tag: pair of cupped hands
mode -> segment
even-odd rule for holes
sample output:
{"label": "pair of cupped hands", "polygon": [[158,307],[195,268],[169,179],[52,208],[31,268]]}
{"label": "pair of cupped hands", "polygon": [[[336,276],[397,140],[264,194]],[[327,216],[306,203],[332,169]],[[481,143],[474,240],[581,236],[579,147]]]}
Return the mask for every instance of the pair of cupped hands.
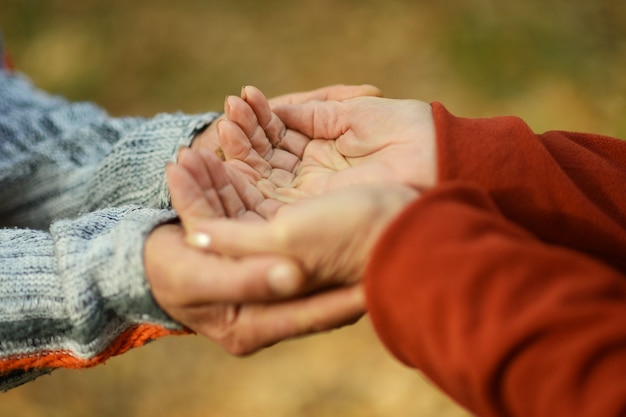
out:
{"label": "pair of cupped hands", "polygon": [[362,280],[370,252],[387,226],[405,206],[436,182],[435,136],[431,105],[420,101],[384,99],[377,87],[336,85],[304,93],[295,93],[267,100],[260,90],[251,86],[243,87],[241,97],[229,96],[225,102],[225,112],[193,141],[191,148],[180,149],[176,163],[167,166],[166,175],[173,205],[183,225],[170,224],[159,226],[148,236],[144,251],[146,274],[156,301],[171,317],[191,330],[216,342],[233,355],[245,355],[286,339],[335,328],[357,321],[366,312]]}

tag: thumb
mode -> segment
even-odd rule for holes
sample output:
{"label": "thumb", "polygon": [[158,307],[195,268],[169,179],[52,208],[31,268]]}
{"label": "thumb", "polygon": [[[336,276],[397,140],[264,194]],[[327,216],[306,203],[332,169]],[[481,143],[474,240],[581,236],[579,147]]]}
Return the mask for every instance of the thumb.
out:
{"label": "thumb", "polygon": [[272,106],[278,106],[282,105],[302,103],[314,100],[324,101],[329,100],[336,100],[341,101],[352,98],[363,96],[367,96],[382,97],[382,93],[379,88],[369,84],[357,85],[348,85],[338,84],[323,87],[310,91],[294,93],[278,96],[268,100]]}
{"label": "thumb", "polygon": [[186,236],[187,243],[199,249],[213,251],[225,255],[236,257],[271,253],[276,254],[288,254],[284,247],[268,222],[243,222],[231,219],[211,219],[194,223],[188,230]]}
{"label": "thumb", "polygon": [[172,206],[181,218],[185,226],[195,223],[196,220],[208,217],[223,216],[223,211],[220,206],[219,202],[212,202],[207,198],[206,194],[189,172],[184,167],[171,163],[166,166],[166,177],[171,199]]}
{"label": "thumb", "polygon": [[284,105],[275,107],[274,112],[283,122],[288,128],[296,130],[313,139],[336,139],[350,129],[350,124],[346,117],[348,113],[345,102],[333,101],[312,101],[305,103]]}
{"label": "thumb", "polygon": [[[260,254],[287,255],[286,250],[272,231],[270,224],[265,222],[243,222],[227,219],[216,219],[212,221],[195,224],[193,229],[189,230],[186,235],[187,243],[199,249],[213,251],[223,255],[231,256],[237,258],[253,257]],[[274,294],[289,296],[306,290],[308,285],[299,266],[291,261],[284,260],[275,264],[267,273],[266,278],[267,284]]]}

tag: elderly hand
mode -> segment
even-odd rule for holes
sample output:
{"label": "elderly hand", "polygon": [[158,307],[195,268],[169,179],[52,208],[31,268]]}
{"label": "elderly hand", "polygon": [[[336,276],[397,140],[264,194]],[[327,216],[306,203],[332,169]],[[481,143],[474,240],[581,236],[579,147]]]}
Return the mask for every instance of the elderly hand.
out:
{"label": "elderly hand", "polygon": [[[247,353],[284,339],[339,327],[356,321],[364,312],[364,298],[360,281],[372,247],[386,226],[402,208],[418,195],[414,189],[399,185],[372,185],[352,188],[286,205],[267,199],[265,204],[272,207],[271,221],[267,221],[238,196],[243,195],[240,182],[230,182],[222,162],[207,151],[182,158],[178,165],[168,168],[173,203],[185,225],[187,243],[200,249],[194,256],[211,256],[217,263],[224,262],[240,266],[238,278],[220,279],[220,269],[202,276],[191,265],[186,279],[200,282],[201,286],[179,282],[173,287],[167,275],[164,280],[167,286],[155,286],[155,296],[166,310],[179,320],[224,345],[231,351]],[[225,306],[214,305],[215,301],[240,303],[234,314],[217,322],[204,311],[214,312]],[[210,216],[223,206],[230,219]],[[208,295],[220,288],[224,296],[216,300]],[[193,310],[183,300],[192,300]]]}
{"label": "elderly hand", "polygon": [[358,287],[350,287],[305,298],[291,299],[283,294],[292,294],[291,281],[303,279],[295,263],[278,255],[258,256],[237,259],[211,252],[201,252],[186,244],[184,230],[178,225],[163,225],[154,230],[146,242],[145,251],[146,272],[155,300],[171,317],[193,331],[210,339],[233,355],[247,355],[286,339],[326,330],[353,323],[363,314],[364,306],[363,295]]}
{"label": "elderly hand", "polygon": [[220,141],[227,159],[241,161],[258,173],[256,177],[249,175],[249,180],[267,196],[287,202],[306,196],[319,194],[331,189],[342,188],[356,184],[390,182],[407,184],[419,189],[431,188],[435,183],[437,172],[434,123],[430,104],[412,100],[394,100],[371,97],[363,97],[340,101],[310,101],[306,103],[288,104],[272,107],[258,89],[249,86],[244,89],[244,98],[228,97],[226,108],[226,120],[220,124]]}
{"label": "elderly hand", "polygon": [[195,227],[212,216],[230,216],[249,224],[263,223],[263,217],[259,212],[271,217],[282,205],[279,201],[268,200],[258,193],[250,199],[245,190],[246,182],[237,179],[244,175],[235,171],[232,183],[223,163],[209,151],[201,150],[197,153],[190,150],[181,150],[178,165],[167,166],[167,176],[172,195],[172,203],[183,219],[187,232],[179,225],[161,225],[148,236],[144,250],[146,274],[156,301],[171,317],[192,330],[213,340],[235,356],[248,354],[286,339],[335,328],[355,322],[364,312],[363,294],[358,286],[346,286],[330,292],[306,294],[306,279],[298,262],[279,254],[259,254],[240,259],[211,251],[199,251],[188,244],[203,246],[205,235],[194,233]]}
{"label": "elderly hand", "polygon": [[[144,252],[147,277],[156,301],[173,318],[192,330],[213,340],[231,353],[239,355],[248,354],[285,339],[337,327],[354,322],[364,313],[363,298],[359,287],[349,286],[332,292],[308,295],[303,298],[291,299],[293,295],[303,292],[305,279],[297,263],[281,255],[261,255],[239,259],[212,252],[199,252],[186,243],[197,234],[187,233],[179,225],[164,225],[155,229],[147,239]],[[235,159],[223,164],[213,155],[218,148],[217,134],[220,122],[213,124],[193,141],[192,147],[196,152],[180,150],[178,164],[166,168],[174,208],[183,216],[185,227],[193,229],[197,223],[211,216],[237,217],[241,220],[256,221],[272,216],[281,205],[280,201],[265,198],[248,179],[259,174],[247,164]],[[278,104],[300,103],[310,100],[341,100],[361,95],[380,95],[380,91],[373,86],[332,86],[323,89],[277,97],[274,101]],[[274,118],[265,124],[264,137],[281,135],[282,123]],[[277,157],[278,168],[286,162]],[[191,239],[195,245],[203,242]]]}
{"label": "elderly hand", "polygon": [[[380,89],[370,85],[334,85],[310,91],[286,94],[270,99],[269,103],[274,106],[291,104],[304,103],[310,101],[339,100],[339,101],[361,96],[381,96]],[[195,138],[190,147],[195,150],[203,148],[215,153],[220,145],[218,137],[218,126],[220,122],[227,119],[225,114],[217,119]],[[277,124],[274,123],[265,125],[270,136],[275,134],[274,127],[283,128]]]}

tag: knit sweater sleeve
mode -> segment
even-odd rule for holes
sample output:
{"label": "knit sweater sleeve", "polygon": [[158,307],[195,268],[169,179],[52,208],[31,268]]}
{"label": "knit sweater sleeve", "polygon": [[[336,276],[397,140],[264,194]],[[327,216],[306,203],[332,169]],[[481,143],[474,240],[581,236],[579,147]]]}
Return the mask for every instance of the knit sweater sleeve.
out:
{"label": "knit sweater sleeve", "polygon": [[206,126],[216,117],[215,113],[194,116],[179,114],[161,114],[151,119],[135,118],[112,118],[101,109],[90,103],[73,103],[37,90],[20,74],[0,71],[0,182],[4,198],[0,202],[0,225],[26,227],[46,230],[53,220],[71,217],[101,208],[131,204],[157,208],[169,207],[169,197],[163,174],[166,162],[172,158],[180,146],[188,145],[197,132]]}
{"label": "knit sweater sleeve", "polygon": [[546,241],[585,252],[626,272],[626,258],[621,250],[626,244],[626,194],[623,189],[626,182],[626,141],[598,135],[558,131],[551,131],[540,134],[534,133],[524,121],[516,117],[500,117],[471,119],[454,116],[438,103],[432,103],[437,134],[439,182],[461,180],[478,184],[489,193],[504,216]]}
{"label": "knit sweater sleeve", "polygon": [[503,216],[485,191],[472,184],[452,182],[437,187],[408,207],[391,225],[376,245],[365,278],[368,311],[379,337],[396,357],[404,363],[421,371],[454,399],[477,415],[485,417],[568,417],[623,416],[626,411],[626,325],[626,276],[593,258],[567,248],[546,244]]}
{"label": "knit sweater sleeve", "polygon": [[180,330],[180,326],[169,318],[153,301],[143,268],[143,243],[148,233],[157,225],[173,218],[164,177],[164,166],[175,154],[179,146],[189,143],[197,132],[211,122],[216,115],[160,115],[154,118],[112,118],[92,104],[70,102],[38,91],[21,75],[0,70],[0,187],[3,197],[0,202],[0,311],[0,389],[7,389],[60,367],[79,368],[98,364],[110,357],[154,338]]}
{"label": "knit sweater sleeve", "polygon": [[143,344],[147,341],[180,329],[155,303],[143,274],[142,248],[145,237],[154,226],[171,218],[169,211],[128,206],[97,211],[75,219],[54,222],[49,232],[30,229],[0,229],[0,388],[6,390],[57,368],[82,368],[104,362],[107,358]]}

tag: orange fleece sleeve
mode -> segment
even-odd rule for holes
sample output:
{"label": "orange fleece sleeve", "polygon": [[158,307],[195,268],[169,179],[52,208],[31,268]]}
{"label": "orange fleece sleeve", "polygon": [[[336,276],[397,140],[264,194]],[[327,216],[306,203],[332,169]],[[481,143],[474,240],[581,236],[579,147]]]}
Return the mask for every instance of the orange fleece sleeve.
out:
{"label": "orange fleece sleeve", "polygon": [[503,216],[487,193],[472,184],[450,183],[435,188],[407,208],[394,222],[377,243],[365,276],[367,304],[371,319],[380,338],[392,353],[405,364],[418,369],[459,403],[480,416],[587,417],[626,416],[626,277],[610,267],[576,251],[542,242]]}
{"label": "orange fleece sleeve", "polygon": [[432,104],[437,136],[439,179],[441,184],[455,179],[478,184],[487,191],[504,216],[546,241],[583,251],[626,272],[626,257],[622,249],[626,247],[626,141],[597,135],[555,131],[537,135],[520,119],[515,117],[472,119],[453,116],[439,103]]}

